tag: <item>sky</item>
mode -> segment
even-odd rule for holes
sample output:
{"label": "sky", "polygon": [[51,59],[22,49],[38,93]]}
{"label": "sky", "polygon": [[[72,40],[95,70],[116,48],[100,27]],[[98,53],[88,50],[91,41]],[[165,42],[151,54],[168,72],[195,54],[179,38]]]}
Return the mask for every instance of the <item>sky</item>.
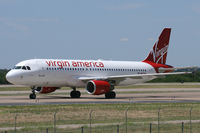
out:
{"label": "sky", "polygon": [[172,28],[170,44],[168,51],[167,64],[180,67],[183,66],[200,66],[200,1],[198,0],[0,0],[0,68],[12,68],[16,64],[21,61],[29,59],[42,58],[65,59],[90,59],[140,61],[144,60],[147,56],[164,27]]}

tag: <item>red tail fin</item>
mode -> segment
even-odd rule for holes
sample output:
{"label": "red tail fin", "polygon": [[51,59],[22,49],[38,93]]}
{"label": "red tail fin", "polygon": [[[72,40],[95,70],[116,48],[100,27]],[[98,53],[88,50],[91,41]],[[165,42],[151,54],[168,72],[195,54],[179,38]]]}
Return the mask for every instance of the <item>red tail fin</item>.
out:
{"label": "red tail fin", "polygon": [[153,50],[149,53],[148,57],[143,61],[146,62],[151,62],[161,64],[165,64],[166,62],[167,52],[170,38],[171,28],[167,28],[163,29],[163,30],[158,39],[158,40],[153,47]]}

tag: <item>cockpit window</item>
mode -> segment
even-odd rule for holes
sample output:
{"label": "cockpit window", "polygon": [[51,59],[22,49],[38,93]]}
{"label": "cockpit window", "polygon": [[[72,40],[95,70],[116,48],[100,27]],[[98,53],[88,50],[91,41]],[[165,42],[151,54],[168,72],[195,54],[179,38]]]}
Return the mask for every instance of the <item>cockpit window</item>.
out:
{"label": "cockpit window", "polygon": [[21,69],[26,70],[26,67],[24,66],[21,67],[23,68]]}
{"label": "cockpit window", "polygon": [[20,69],[27,70],[31,70],[30,66],[16,66],[12,69]]}
{"label": "cockpit window", "polygon": [[21,66],[15,66],[14,69],[21,69]]}
{"label": "cockpit window", "polygon": [[31,70],[29,66],[27,66],[27,70]]}

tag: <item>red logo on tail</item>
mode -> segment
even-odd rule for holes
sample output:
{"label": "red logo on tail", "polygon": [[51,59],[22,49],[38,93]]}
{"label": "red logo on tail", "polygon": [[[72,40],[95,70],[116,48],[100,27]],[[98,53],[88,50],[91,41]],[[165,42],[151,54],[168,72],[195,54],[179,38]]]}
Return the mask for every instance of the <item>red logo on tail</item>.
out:
{"label": "red logo on tail", "polygon": [[149,53],[148,57],[143,61],[145,62],[152,62],[158,64],[165,64],[166,62],[167,52],[170,38],[171,28],[166,28],[162,31],[161,35],[160,35],[158,40],[153,47],[153,50]]}

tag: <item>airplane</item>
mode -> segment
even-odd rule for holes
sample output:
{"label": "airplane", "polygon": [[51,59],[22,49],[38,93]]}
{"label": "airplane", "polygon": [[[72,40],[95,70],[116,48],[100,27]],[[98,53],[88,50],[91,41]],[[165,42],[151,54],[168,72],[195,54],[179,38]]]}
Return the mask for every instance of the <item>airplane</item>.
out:
{"label": "airplane", "polygon": [[80,60],[58,59],[33,59],[27,60],[20,62],[12,69],[7,73],[6,78],[10,83],[17,85],[23,85],[28,86],[32,89],[32,93],[29,96],[30,99],[36,99],[36,92],[44,94],[53,92],[62,87],[71,87],[72,89],[70,94],[71,98],[80,98],[81,94],[76,88],[85,87],[87,92],[92,95],[100,95],[104,94],[105,98],[109,99],[116,98],[116,93],[114,92],[115,86],[121,85],[119,86],[129,85],[146,82],[156,78],[161,77],[168,75],[182,74],[186,74],[190,72],[173,72],[176,68],[166,64],[166,61],[169,43],[170,38],[171,28],[164,28],[158,39],[155,43],[152,49],[146,58],[142,61],[120,61],[98,60]]}

